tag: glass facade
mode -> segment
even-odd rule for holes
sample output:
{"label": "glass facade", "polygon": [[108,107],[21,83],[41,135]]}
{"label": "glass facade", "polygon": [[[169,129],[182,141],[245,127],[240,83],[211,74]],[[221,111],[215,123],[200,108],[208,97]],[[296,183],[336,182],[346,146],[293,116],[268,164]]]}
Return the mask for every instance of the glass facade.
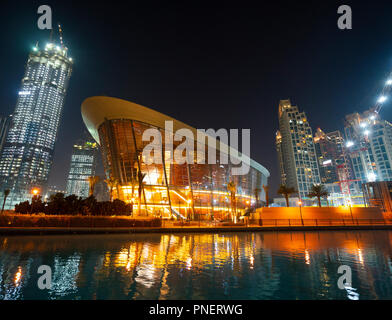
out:
{"label": "glass facade", "polygon": [[66,190],[67,195],[76,195],[83,198],[87,198],[89,195],[89,186],[88,177],[95,176],[96,171],[97,151],[98,147],[96,142],[89,141],[83,140],[79,140],[73,147],[73,151],[72,155]]}
{"label": "glass facade", "polygon": [[313,137],[312,130],[304,112],[299,112],[298,106],[292,106],[290,100],[281,100],[279,106],[279,130],[276,135],[276,146],[280,164],[281,184],[294,188],[298,193],[300,199],[305,200],[313,185],[320,184],[320,177]]}
{"label": "glass facade", "polygon": [[55,144],[61,114],[72,69],[72,59],[67,57],[67,50],[64,46],[59,47],[52,43],[48,43],[43,50],[35,46],[28,58],[25,72],[20,89],[15,109],[0,158],[0,184],[1,190],[10,189],[11,193],[7,199],[6,208],[11,210],[16,203],[27,200],[31,200],[31,189],[37,187],[44,191],[52,164]]}
{"label": "glass facade", "polygon": [[[245,214],[250,208],[260,204],[264,197],[262,185],[267,185],[267,175],[251,166],[247,175],[231,176],[232,164],[221,164],[218,152],[216,164],[197,164],[196,154],[194,164],[180,164],[171,159],[171,146],[167,146],[164,138],[156,146],[160,151],[161,163],[149,164],[142,151],[150,141],[142,141],[143,132],[148,129],[155,128],[165,137],[164,129],[158,128],[144,122],[127,119],[106,120],[98,126],[99,139],[103,156],[106,175],[117,180],[118,184],[114,191],[114,197],[134,204],[133,208],[136,214],[153,216],[165,218],[184,218],[198,220],[229,219],[234,214],[239,216]],[[227,186],[230,181],[234,182],[236,190],[235,201],[231,203],[231,195]],[[145,174],[142,186],[139,193],[140,180],[138,172]],[[174,150],[181,143],[174,140],[173,145]],[[193,141],[195,151],[197,149],[197,141]],[[206,158],[208,155],[208,148],[206,147]],[[141,203],[139,207],[139,198]]]}

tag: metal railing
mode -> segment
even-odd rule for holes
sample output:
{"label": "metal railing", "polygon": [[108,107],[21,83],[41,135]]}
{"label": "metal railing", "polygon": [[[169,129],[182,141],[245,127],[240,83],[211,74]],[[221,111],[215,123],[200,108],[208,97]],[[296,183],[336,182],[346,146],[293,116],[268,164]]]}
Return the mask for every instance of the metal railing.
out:
{"label": "metal railing", "polygon": [[233,227],[231,228],[240,227],[261,227],[259,226],[268,227],[290,227],[313,226],[344,226],[387,225],[392,225],[392,219],[248,219],[244,221],[235,223],[230,220],[222,221],[207,221],[203,220],[199,221],[187,221],[183,222],[179,221],[162,220],[162,228],[196,228]]}

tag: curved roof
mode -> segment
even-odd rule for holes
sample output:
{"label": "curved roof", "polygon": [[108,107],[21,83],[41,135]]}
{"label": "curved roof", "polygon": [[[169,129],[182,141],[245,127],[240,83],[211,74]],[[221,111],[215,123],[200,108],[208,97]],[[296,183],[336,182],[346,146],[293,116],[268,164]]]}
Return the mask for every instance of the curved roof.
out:
{"label": "curved roof", "polygon": [[[175,132],[180,129],[185,128],[190,129],[196,137],[196,129],[180,121],[154,110],[128,101],[116,98],[103,96],[94,96],[86,99],[82,104],[81,110],[83,120],[90,133],[97,142],[100,143],[98,129],[105,119],[111,120],[120,119],[129,119],[142,122],[165,130],[165,121],[173,121],[173,128]],[[250,159],[251,168],[252,167],[262,172],[265,176],[270,177],[269,171],[260,164]],[[217,141],[217,149],[229,149],[234,150],[234,149],[224,144]],[[242,158],[248,158],[245,154]]]}

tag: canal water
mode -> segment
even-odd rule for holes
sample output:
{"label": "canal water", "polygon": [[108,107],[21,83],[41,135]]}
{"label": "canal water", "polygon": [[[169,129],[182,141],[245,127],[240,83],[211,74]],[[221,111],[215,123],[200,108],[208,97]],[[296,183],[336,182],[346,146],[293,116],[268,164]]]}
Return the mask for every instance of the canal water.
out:
{"label": "canal water", "polygon": [[[0,299],[288,299],[392,299],[392,231],[324,231],[320,232],[273,232],[202,234],[161,234],[37,236],[0,237]],[[52,271],[51,289],[39,290],[37,283],[40,276],[37,272],[40,265],[49,265]],[[337,283],[339,277],[338,268],[342,265],[350,266],[352,273],[352,283],[350,288],[339,289]]]}

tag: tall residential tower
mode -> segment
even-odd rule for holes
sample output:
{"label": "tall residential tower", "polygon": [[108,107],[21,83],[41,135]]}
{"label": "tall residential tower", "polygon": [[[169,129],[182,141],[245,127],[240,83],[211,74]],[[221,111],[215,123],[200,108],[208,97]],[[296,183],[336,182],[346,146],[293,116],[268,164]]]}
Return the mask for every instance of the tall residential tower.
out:
{"label": "tall residential tower", "polygon": [[281,100],[279,104],[279,130],[276,135],[276,145],[280,164],[281,184],[295,188],[298,192],[298,196],[302,199],[307,199],[307,195],[314,184],[320,184],[320,177],[312,132],[311,128],[304,112],[299,112],[298,107],[291,105],[290,100]]}
{"label": "tall residential tower", "polygon": [[28,58],[15,109],[7,136],[0,158],[0,190],[10,189],[11,193],[7,199],[6,207],[12,209],[16,203],[31,199],[31,188],[38,188],[43,192],[46,186],[53,159],[54,148],[58,130],[60,119],[73,64],[72,59],[67,56],[67,48],[49,42],[44,48],[34,47]]}
{"label": "tall residential tower", "polygon": [[98,147],[96,142],[92,138],[88,139],[80,139],[74,144],[69,173],[67,182],[66,193],[68,196],[73,194],[86,199],[89,195],[89,186],[88,177],[95,176],[96,170],[97,154]]}

